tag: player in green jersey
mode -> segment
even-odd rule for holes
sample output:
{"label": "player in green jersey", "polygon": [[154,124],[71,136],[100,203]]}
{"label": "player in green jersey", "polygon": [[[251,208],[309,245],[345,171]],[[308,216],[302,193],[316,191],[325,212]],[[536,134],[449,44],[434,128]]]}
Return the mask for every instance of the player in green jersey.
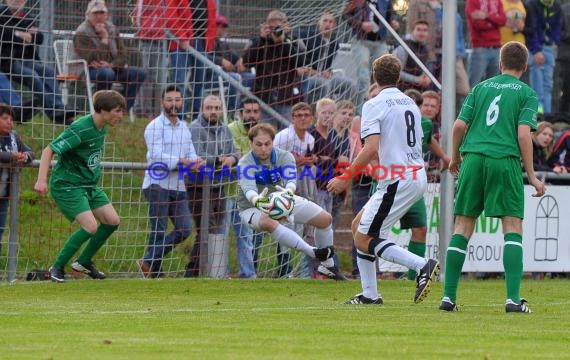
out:
{"label": "player in green jersey", "polygon": [[64,282],[64,267],[83,244],[87,243],[77,260],[72,264],[73,270],[85,273],[95,279],[103,279],[107,276],[93,265],[92,258],[108,238],[119,226],[120,218],[104,191],[98,185],[101,173],[100,164],[107,126],[115,126],[122,117],[126,107],[125,99],[118,92],[111,90],[100,90],[93,95],[94,114],[86,115],[76,120],[42,151],[37,181],[33,189],[42,197],[48,193],[48,173],[53,154],[58,154],[58,161],[53,169],[49,184],[49,189],[58,208],[69,221],[77,220],[80,226],[67,240],[50,269],[51,280],[57,282]]}
{"label": "player in green jersey", "polygon": [[444,294],[439,309],[445,311],[457,311],[456,301],[457,287],[466,255],[468,242],[473,232],[476,219],[485,210],[486,216],[501,218],[504,235],[503,262],[505,273],[507,298],[505,312],[526,313],[532,312],[520,295],[520,287],[523,270],[522,221],[524,210],[524,190],[520,162],[521,157],[529,182],[536,190],[535,196],[543,196],[546,187],[535,175],[533,167],[533,155],[531,131],[536,129],[537,93],[518,79],[527,69],[528,50],[522,43],[512,41],[502,46],[500,53],[501,74],[486,80],[475,86],[464,102],[460,114],[454,124],[452,135],[453,150],[450,171],[453,175],[459,175],[454,211],[455,217],[454,233],[447,249]]}

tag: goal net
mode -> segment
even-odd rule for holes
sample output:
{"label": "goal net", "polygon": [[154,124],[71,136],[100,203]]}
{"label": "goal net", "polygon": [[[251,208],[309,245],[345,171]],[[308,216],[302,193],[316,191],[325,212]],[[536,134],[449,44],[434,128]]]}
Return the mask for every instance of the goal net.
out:
{"label": "goal net", "polygon": [[[115,276],[132,276],[137,273],[136,261],[144,258],[149,242],[149,222],[148,203],[141,189],[146,169],[144,130],[147,123],[160,114],[160,95],[166,84],[175,83],[183,90],[185,120],[191,123],[201,112],[202,99],[209,94],[218,94],[222,102],[219,124],[229,124],[237,117],[241,99],[252,95],[260,100],[266,121],[281,129],[289,119],[288,105],[298,101],[314,102],[322,97],[358,101],[354,88],[345,88],[347,83],[353,86],[357,68],[351,60],[350,49],[351,30],[341,16],[347,1],[296,0],[236,1],[201,1],[203,5],[219,3],[213,14],[209,10],[188,12],[189,2],[119,0],[103,2],[110,22],[115,26],[112,35],[117,45],[109,46],[109,59],[77,47],[76,37],[82,23],[89,22],[88,2],[75,0],[26,1],[25,7],[16,13],[3,15],[2,46],[2,71],[7,80],[2,86],[2,101],[12,105],[17,112],[15,128],[39,158],[42,149],[63,130],[72,119],[92,111],[90,97],[94,91],[105,88],[118,90],[127,97],[129,109],[123,122],[108,132],[102,159],[104,169],[101,183],[121,217],[121,225],[95,258],[98,266]],[[230,180],[224,177],[215,183],[216,191],[198,191],[196,183],[188,183],[192,221],[192,234],[163,258],[160,275],[182,276],[193,259],[200,276],[227,277],[240,275],[240,252],[251,251],[257,277],[313,276],[314,265],[298,252],[280,248],[267,235],[249,234],[253,249],[244,250],[237,247]],[[20,172],[17,253],[19,274],[38,268],[49,268],[66,239],[77,227],[77,223],[69,224],[56,208],[52,198],[39,198],[33,191],[37,168],[25,168]],[[244,62],[249,49],[262,32],[270,12],[277,9],[286,14],[286,24],[282,29],[288,52],[277,52],[271,57]],[[329,65],[319,57],[328,51],[329,41],[315,41],[319,36],[318,22],[323,14],[332,14],[336,23],[333,33],[339,45]],[[348,82],[315,82],[308,87],[305,74],[320,74],[329,69],[331,78],[348,78]],[[116,61],[115,75],[108,77],[95,71],[96,61]],[[8,228],[4,234],[0,256],[0,266],[6,271],[8,264]],[[207,151],[227,144],[225,139],[213,137],[208,140]],[[222,44],[228,56],[214,55],[216,38]],[[296,228],[299,234],[312,243],[312,229]],[[19,60],[26,60],[27,72],[18,72],[14,64]],[[144,77],[126,71],[140,68]],[[33,51],[10,52],[13,48],[22,50],[22,46]],[[258,91],[263,84],[271,85],[264,91]],[[200,251],[193,245],[201,238]],[[296,68],[310,69],[302,75]],[[173,229],[169,221],[166,233]],[[307,56],[308,49],[315,56]],[[343,271],[349,272],[345,263]]]}

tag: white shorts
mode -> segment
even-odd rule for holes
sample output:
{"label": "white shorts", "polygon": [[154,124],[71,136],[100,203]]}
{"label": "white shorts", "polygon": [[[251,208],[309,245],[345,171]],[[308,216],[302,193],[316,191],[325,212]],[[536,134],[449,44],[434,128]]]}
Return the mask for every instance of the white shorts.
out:
{"label": "white shorts", "polygon": [[358,228],[358,232],[369,235],[374,238],[387,239],[393,226],[400,218],[406,214],[410,207],[418,201],[423,196],[427,186],[425,172],[417,172],[425,175],[415,180],[406,181],[402,180],[389,184],[385,185],[374,193],[363,208],[363,213]]}
{"label": "white shorts", "polygon": [[[304,224],[308,222],[324,210],[318,205],[313,202],[306,199],[306,198],[295,195],[295,204],[292,213],[294,224]],[[259,221],[264,213],[260,210],[254,207],[252,207],[239,212],[240,217],[242,222],[257,231],[259,231]]]}

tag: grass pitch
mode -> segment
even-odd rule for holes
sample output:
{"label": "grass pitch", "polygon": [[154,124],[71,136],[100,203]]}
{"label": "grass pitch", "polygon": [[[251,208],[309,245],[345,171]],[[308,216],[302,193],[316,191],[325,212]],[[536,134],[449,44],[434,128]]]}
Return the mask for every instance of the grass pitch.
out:
{"label": "grass pitch", "polygon": [[361,289],[358,281],[341,282],[301,280],[202,280],[168,279],[163,280],[109,279],[103,281],[77,280],[59,284],[47,282],[0,284],[0,359],[320,359],[556,359],[569,358],[570,332],[567,327],[570,322],[568,280],[523,281],[523,291],[534,314],[504,314],[504,286],[502,281],[463,281],[460,285],[459,296],[460,313],[442,313],[437,309],[442,289],[440,283],[435,284],[431,294],[421,305],[413,304],[414,283],[409,281],[381,281],[379,285],[385,301],[384,306],[352,306],[341,304]]}

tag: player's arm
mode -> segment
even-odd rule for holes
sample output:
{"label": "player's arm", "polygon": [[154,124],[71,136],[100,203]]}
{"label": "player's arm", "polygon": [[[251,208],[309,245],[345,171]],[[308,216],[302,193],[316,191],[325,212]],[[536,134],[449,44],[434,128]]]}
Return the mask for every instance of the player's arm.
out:
{"label": "player's arm", "polygon": [[452,131],[452,150],[451,161],[449,165],[449,169],[452,175],[457,176],[461,162],[461,156],[459,150],[461,144],[463,140],[465,133],[467,129],[467,123],[461,119],[457,119],[454,123]]}
{"label": "player's arm", "polygon": [[40,160],[40,164],[38,172],[38,178],[36,183],[33,189],[41,196],[47,195],[48,187],[47,180],[49,168],[50,167],[52,158],[54,153],[51,147],[48,145],[42,152]]}
{"label": "player's arm", "polygon": [[377,157],[380,141],[380,134],[374,134],[365,138],[364,146],[360,153],[357,156],[351,165],[350,170],[354,171],[357,166],[361,167],[369,164],[372,160],[377,159]]}
{"label": "player's arm", "polygon": [[533,164],[533,150],[530,126],[525,124],[518,125],[518,139],[519,147],[522,159],[523,165],[527,174],[528,180],[531,185],[536,188],[536,194],[533,196],[540,196],[544,195],[545,190],[544,183],[537,179],[534,171]]}

